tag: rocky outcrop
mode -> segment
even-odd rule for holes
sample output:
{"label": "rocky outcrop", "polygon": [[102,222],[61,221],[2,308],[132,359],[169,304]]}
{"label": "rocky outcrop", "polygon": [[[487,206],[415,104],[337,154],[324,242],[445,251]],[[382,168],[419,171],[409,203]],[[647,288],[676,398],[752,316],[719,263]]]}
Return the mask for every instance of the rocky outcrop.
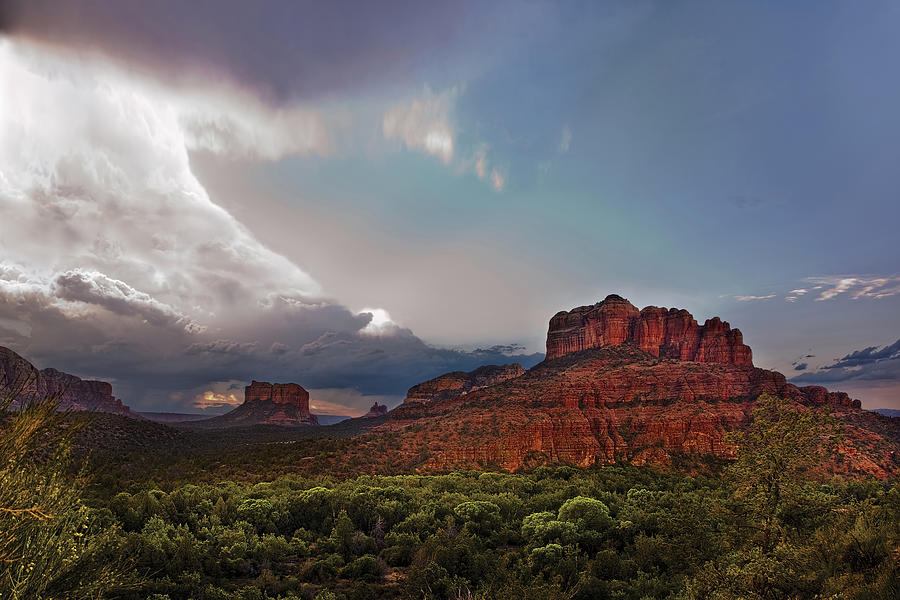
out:
{"label": "rocky outcrop", "polygon": [[51,399],[57,402],[59,410],[91,411],[118,414],[138,418],[133,412],[118,399],[113,396],[111,384],[103,381],[85,380],[73,375],[50,368],[39,370],[28,361],[8,348],[0,347],[0,398],[14,396],[14,406],[27,401],[39,401]]}
{"label": "rocky outcrop", "polygon": [[391,420],[375,430],[394,432],[405,457],[427,456],[420,469],[497,468],[512,470],[548,463],[590,464],[628,461],[637,464],[668,464],[677,455],[711,456],[728,459],[736,455],[728,434],[747,425],[761,393],[791,399],[802,411],[826,406],[846,425],[846,439],[833,466],[836,471],[882,477],[900,472],[900,423],[860,409],[860,402],[841,392],[831,392],[819,386],[796,387],[780,373],[752,366],[750,349],[742,344],[740,333],[716,318],[699,327],[688,312],[651,307],[640,311],[618,296],[609,296],[603,303],[557,314],[550,323],[547,360],[520,375],[478,389],[466,388],[467,374],[451,373],[411,388],[407,402],[391,411]]}
{"label": "rocky outcrop", "polygon": [[473,467],[515,470],[546,463],[590,464],[629,461],[636,464],[668,464],[676,454],[733,458],[736,449],[728,442],[728,432],[747,425],[759,394],[767,393],[795,400],[799,405],[813,408],[827,403],[838,418],[854,424],[848,431],[847,464],[876,476],[900,471],[900,427],[873,435],[871,419],[891,420],[862,410],[846,394],[793,386],[778,372],[740,365],[678,361],[654,356],[629,343],[618,346],[592,349],[538,365],[521,377],[464,395],[436,402],[403,404],[391,413],[392,420],[381,428],[402,433],[413,423],[415,434],[400,434],[410,456],[426,447],[431,455],[423,468],[441,470]]}
{"label": "rocky outcrop", "polygon": [[525,373],[524,367],[517,363],[502,365],[489,365],[480,367],[470,372],[457,371],[448,373],[414,386],[408,390],[405,402],[431,402],[459,396],[521,376]]}
{"label": "rocky outcrop", "polygon": [[719,363],[752,366],[752,351],[743,342],[742,333],[717,317],[708,320],[701,327],[687,310],[661,308],[650,306],[640,310],[620,296],[610,295],[603,301],[591,306],[584,306],[557,313],[550,321],[546,345],[546,358],[550,360],[585,349],[618,345],[632,341],[642,350],[659,357],[706,363]]}
{"label": "rocky outcrop", "polygon": [[263,425],[293,426],[318,424],[316,416],[311,414],[309,408],[309,392],[296,383],[275,384],[266,382],[253,381],[245,388],[244,401],[240,406],[223,415],[209,419],[191,422],[189,426],[212,427],[221,427]]}
{"label": "rocky outcrop", "polygon": [[381,405],[376,401],[366,414],[361,418],[374,418],[383,416],[388,414],[388,409],[386,405]]}
{"label": "rocky outcrop", "polygon": [[[829,405],[835,407],[844,407],[856,409],[861,409],[861,402],[857,399],[851,399],[848,394],[841,392],[830,392],[825,388],[821,386],[805,386],[796,389],[806,403],[817,406]],[[796,386],[791,385],[792,388]]]}

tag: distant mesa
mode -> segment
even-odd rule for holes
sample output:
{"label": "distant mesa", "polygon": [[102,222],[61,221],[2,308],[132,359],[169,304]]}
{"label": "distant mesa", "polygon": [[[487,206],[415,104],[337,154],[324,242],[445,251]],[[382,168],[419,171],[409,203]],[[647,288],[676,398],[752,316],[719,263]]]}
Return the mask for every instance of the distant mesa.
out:
{"label": "distant mesa", "polygon": [[381,405],[376,401],[373,405],[365,415],[363,415],[363,418],[371,418],[380,417],[388,414],[388,409],[386,405]]}
{"label": "distant mesa", "polygon": [[619,345],[628,342],[633,342],[642,350],[658,357],[705,363],[718,363],[753,366],[751,349],[743,343],[742,333],[717,317],[708,320],[701,326],[688,311],[681,309],[669,309],[652,306],[639,310],[627,300],[613,293],[599,303],[557,313],[550,321],[546,345],[546,359],[550,360],[587,349]]}
{"label": "distant mesa", "polygon": [[405,402],[429,402],[438,401],[463,395],[521,376],[525,373],[525,369],[517,363],[502,365],[491,365],[483,366],[469,372],[456,371],[445,374],[414,386],[408,390]]}
{"label": "distant mesa", "polygon": [[297,426],[319,424],[316,416],[311,414],[309,408],[309,392],[297,383],[277,383],[259,382],[254,380],[245,389],[243,403],[228,413],[214,418],[191,422],[190,426],[221,427],[263,425]]}
{"label": "distant mesa", "polygon": [[142,418],[112,395],[112,386],[107,382],[82,379],[76,376],[50,368],[39,370],[27,360],[8,348],[0,347],[0,393],[4,398],[10,395],[16,395],[14,407],[24,402],[52,399],[57,401],[59,410],[103,412],[122,415],[134,418]]}

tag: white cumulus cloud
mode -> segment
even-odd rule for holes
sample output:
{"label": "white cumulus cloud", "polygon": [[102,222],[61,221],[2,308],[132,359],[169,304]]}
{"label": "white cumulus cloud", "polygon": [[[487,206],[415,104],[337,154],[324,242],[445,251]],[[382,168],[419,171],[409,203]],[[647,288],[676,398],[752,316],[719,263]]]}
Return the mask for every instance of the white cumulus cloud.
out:
{"label": "white cumulus cloud", "polygon": [[0,80],[6,82],[0,94],[0,221],[3,225],[0,248],[5,266],[0,272],[3,291],[44,292],[57,299],[105,309],[121,315],[138,315],[152,323],[177,322],[195,331],[199,321],[271,295],[314,297],[322,293],[318,284],[295,264],[265,247],[226,211],[212,201],[191,169],[188,151],[200,147],[219,152],[272,157],[288,152],[313,152],[321,134],[314,117],[282,113],[264,114],[261,105],[248,109],[246,98],[223,96],[219,98],[174,90],[128,75],[105,63],[75,59],[0,38]]}

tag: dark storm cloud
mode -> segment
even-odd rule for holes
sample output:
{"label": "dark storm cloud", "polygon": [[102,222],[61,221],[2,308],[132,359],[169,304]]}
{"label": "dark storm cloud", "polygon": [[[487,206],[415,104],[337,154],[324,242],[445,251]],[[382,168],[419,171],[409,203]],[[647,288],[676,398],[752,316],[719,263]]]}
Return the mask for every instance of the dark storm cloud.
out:
{"label": "dark storm cloud", "polygon": [[859,367],[872,364],[885,359],[896,359],[900,358],[900,339],[893,344],[880,348],[873,346],[857,351],[851,353],[843,357],[831,365],[824,368],[828,369],[837,369]]}
{"label": "dark storm cloud", "polygon": [[[199,71],[223,74],[276,98],[296,97],[311,98],[337,94],[374,83],[391,83],[447,59],[446,49],[466,22],[466,2],[418,2],[414,1],[348,2],[205,0],[183,1],[99,0],[9,0],[0,8],[0,31],[28,36],[55,44],[96,49],[127,62],[141,64],[171,77],[189,77]],[[483,8],[481,12],[500,12]]]}
{"label": "dark storm cloud", "polygon": [[100,310],[67,312],[68,305],[56,306],[57,298],[49,293],[0,287],[0,323],[3,343],[43,368],[50,366],[84,377],[112,381],[115,394],[138,409],[191,411],[196,397],[215,387],[216,382],[248,382],[252,379],[300,383],[309,389],[348,389],[360,394],[402,397],[411,385],[451,370],[470,370],[484,364],[519,362],[528,368],[543,358],[541,354],[511,356],[504,352],[521,348],[514,344],[467,352],[430,346],[407,329],[391,326],[378,335],[363,332],[371,317],[356,315],[338,305],[293,304],[282,301],[255,312],[251,320],[231,329],[227,338],[152,323],[122,311]]}
{"label": "dark storm cloud", "polygon": [[217,340],[213,342],[199,343],[194,343],[188,346],[185,350],[185,355],[194,355],[206,353],[215,354],[251,355],[256,349],[258,344],[254,342],[239,342],[232,340]]}
{"label": "dark storm cloud", "polygon": [[527,348],[520,344],[508,344],[506,345],[494,345],[486,349],[480,348],[476,349],[471,353],[476,354],[498,355],[500,354],[507,355],[520,354]]}
{"label": "dark storm cloud", "polygon": [[892,383],[900,383],[900,340],[894,343],[880,348],[873,346],[852,352],[814,372],[805,373],[790,380],[796,383],[830,383],[848,381],[882,381]]}
{"label": "dark storm cloud", "polygon": [[795,364],[793,368],[797,371],[805,371],[808,367],[808,363],[802,362],[804,363]]}

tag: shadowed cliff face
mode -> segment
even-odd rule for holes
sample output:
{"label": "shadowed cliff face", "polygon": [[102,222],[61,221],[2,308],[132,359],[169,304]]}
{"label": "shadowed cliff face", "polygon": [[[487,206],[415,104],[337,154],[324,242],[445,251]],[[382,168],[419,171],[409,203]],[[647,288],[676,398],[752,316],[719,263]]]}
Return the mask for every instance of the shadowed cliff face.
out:
{"label": "shadowed cliff face", "polygon": [[8,348],[0,347],[0,394],[4,397],[11,394],[18,395],[17,403],[24,401],[54,399],[58,401],[59,410],[69,410],[107,412],[140,418],[112,394],[112,386],[108,382],[87,380],[50,368],[38,370],[30,362]]}
{"label": "shadowed cliff face", "polygon": [[742,333],[717,317],[700,326],[690,313],[685,310],[661,308],[650,306],[640,311],[624,298],[611,294],[603,301],[591,306],[583,306],[556,314],[550,321],[546,347],[546,359],[551,359],[590,348],[618,345],[628,341],[633,342],[641,349],[655,356],[707,363],[725,363],[752,366],[752,351],[743,342]]}

